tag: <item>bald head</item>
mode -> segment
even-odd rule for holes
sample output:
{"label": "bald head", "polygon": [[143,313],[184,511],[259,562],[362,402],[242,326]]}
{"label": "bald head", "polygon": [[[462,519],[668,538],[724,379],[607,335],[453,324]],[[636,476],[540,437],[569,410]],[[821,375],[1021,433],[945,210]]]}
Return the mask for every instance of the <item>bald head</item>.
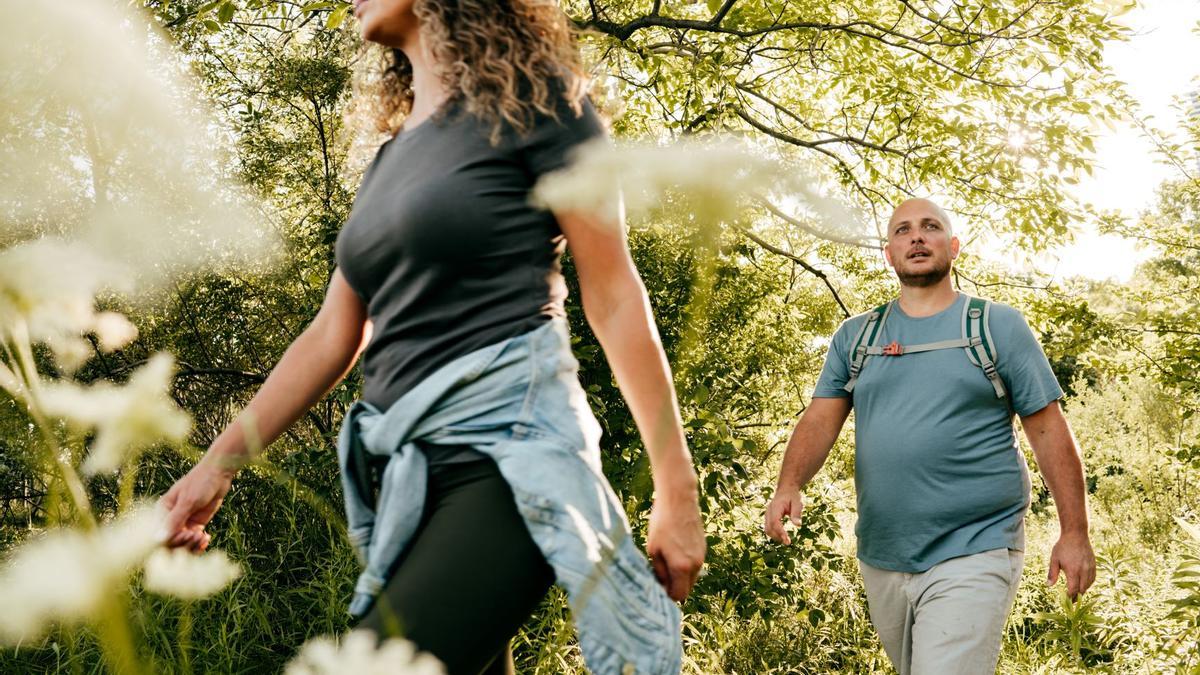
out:
{"label": "bald head", "polygon": [[888,230],[889,237],[897,225],[902,222],[919,223],[922,218],[931,216],[937,220],[949,236],[953,237],[953,229],[949,215],[937,204],[931,200],[923,198],[913,198],[901,202],[895,209],[889,221]]}
{"label": "bald head", "polygon": [[928,287],[948,282],[947,278],[959,250],[959,240],[954,237],[949,217],[941,207],[927,199],[910,199],[897,206],[888,224],[887,241],[884,250],[887,261],[895,270],[902,285],[914,287]]}

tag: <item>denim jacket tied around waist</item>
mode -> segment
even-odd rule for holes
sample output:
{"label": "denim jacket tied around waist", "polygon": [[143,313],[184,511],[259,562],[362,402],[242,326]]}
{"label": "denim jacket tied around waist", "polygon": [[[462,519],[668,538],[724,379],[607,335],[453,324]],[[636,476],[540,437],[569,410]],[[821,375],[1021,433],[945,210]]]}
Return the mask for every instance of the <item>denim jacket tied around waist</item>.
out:
{"label": "denim jacket tied around waist", "polygon": [[[680,611],[656,581],[644,556],[634,543],[623,508],[600,469],[599,428],[580,385],[565,321],[556,319],[535,330],[467,354],[440,368],[384,412],[362,400],[353,404],[341,428],[338,447],[350,540],[365,568],[358,579],[349,612],[357,618],[367,614],[420,523],[426,492],[427,470],[425,456],[414,443],[470,445],[493,459],[511,488],[523,520],[569,598],[586,666],[595,674],[675,674],[681,670]],[[369,467],[386,461],[382,473]]]}

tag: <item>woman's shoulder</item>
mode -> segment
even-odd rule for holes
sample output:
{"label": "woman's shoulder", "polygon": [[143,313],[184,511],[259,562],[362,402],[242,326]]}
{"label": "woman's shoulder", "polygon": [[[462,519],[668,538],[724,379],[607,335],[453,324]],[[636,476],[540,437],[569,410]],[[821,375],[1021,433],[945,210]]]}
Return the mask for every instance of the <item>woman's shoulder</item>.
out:
{"label": "woman's shoulder", "polygon": [[587,96],[582,94],[572,94],[560,84],[551,90],[550,106],[536,107],[530,114],[530,121],[525,130],[510,126],[507,136],[518,152],[522,154],[533,173],[537,175],[561,168],[567,164],[574,149],[579,146],[607,136],[607,130],[600,116]]}
{"label": "woman's shoulder", "polygon": [[551,78],[543,82],[539,92],[535,93],[533,85],[526,83],[522,88],[522,100],[526,101],[528,115],[530,122],[528,131],[563,128],[595,133],[604,133],[604,125],[588,93],[588,87],[583,85],[573,86],[562,78]]}

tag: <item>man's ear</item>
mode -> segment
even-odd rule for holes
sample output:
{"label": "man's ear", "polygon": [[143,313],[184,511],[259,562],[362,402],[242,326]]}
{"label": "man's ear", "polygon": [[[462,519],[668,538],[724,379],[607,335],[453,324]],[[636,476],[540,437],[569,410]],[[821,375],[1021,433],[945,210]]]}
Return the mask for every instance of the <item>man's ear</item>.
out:
{"label": "man's ear", "polygon": [[890,252],[886,245],[882,249],[885,259],[889,266],[894,268],[895,266],[892,260]]}
{"label": "man's ear", "polygon": [[956,237],[952,237],[950,244],[951,252],[951,259],[953,260],[957,258],[960,252],[960,240]]}

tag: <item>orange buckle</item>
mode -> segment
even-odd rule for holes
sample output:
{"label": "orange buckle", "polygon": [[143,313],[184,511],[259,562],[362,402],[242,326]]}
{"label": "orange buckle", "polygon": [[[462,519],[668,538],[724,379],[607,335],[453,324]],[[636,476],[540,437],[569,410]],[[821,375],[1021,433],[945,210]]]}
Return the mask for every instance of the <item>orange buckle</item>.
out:
{"label": "orange buckle", "polygon": [[898,356],[904,354],[904,348],[897,341],[893,341],[883,349],[883,355]]}

